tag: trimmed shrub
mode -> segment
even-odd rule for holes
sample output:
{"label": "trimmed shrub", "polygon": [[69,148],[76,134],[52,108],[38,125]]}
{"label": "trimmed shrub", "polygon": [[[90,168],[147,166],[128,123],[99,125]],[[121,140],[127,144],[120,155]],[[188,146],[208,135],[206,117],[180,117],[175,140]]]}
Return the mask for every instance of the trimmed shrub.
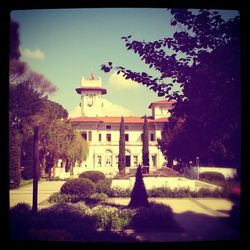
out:
{"label": "trimmed shrub", "polygon": [[65,194],[69,194],[82,195],[83,197],[87,197],[95,193],[96,188],[94,183],[90,180],[86,178],[80,178],[76,179],[73,179],[66,182],[65,182],[61,188],[61,193]]}
{"label": "trimmed shrub", "polygon": [[48,181],[66,181],[70,180],[70,177],[65,178],[61,178],[58,176],[56,177],[49,177],[45,179]]}
{"label": "trimmed shrub", "polygon": [[221,191],[218,189],[213,190],[205,188],[202,188],[200,189],[196,192],[192,192],[191,195],[193,197],[202,197],[206,198],[207,197],[211,197],[220,198],[224,196],[223,193],[223,191]]}
{"label": "trimmed shrub", "polygon": [[135,176],[135,174],[124,174],[126,173],[122,174],[118,172],[114,177],[113,179],[130,179],[130,176]]}
{"label": "trimmed shrub", "polygon": [[103,173],[99,171],[86,171],[82,173],[79,176],[79,178],[86,178],[91,180],[92,182],[97,183],[100,181],[105,179],[106,178],[104,174],[105,173]]}
{"label": "trimmed shrub", "polygon": [[109,178],[102,180],[97,183],[96,186],[96,191],[99,193],[104,193],[108,195],[110,194],[111,190],[112,179],[107,179]]}
{"label": "trimmed shrub", "polygon": [[48,200],[49,202],[54,203],[52,202],[59,203],[63,203],[61,202],[70,203],[76,203],[80,201],[84,201],[85,197],[86,198],[84,195],[74,194],[67,194],[59,193],[55,193],[51,195]]}
{"label": "trimmed shrub", "polygon": [[130,189],[126,189],[117,187],[113,188],[112,188],[110,193],[109,196],[112,197],[130,197],[131,193],[131,190]]}
{"label": "trimmed shrub", "polygon": [[28,231],[29,227],[29,224],[32,219],[32,213],[30,205],[25,203],[18,203],[17,205],[10,209],[10,223],[11,235],[11,239],[16,240],[21,240],[27,238]]}
{"label": "trimmed shrub", "polygon": [[24,168],[21,174],[23,179],[25,180],[29,180],[33,178],[33,169],[32,169],[28,167]]}
{"label": "trimmed shrub", "polygon": [[[142,174],[141,169],[141,165],[139,165],[137,169],[136,177],[135,182],[131,195],[130,204],[129,202],[129,207],[138,207],[142,206],[149,207],[148,196],[144,183]],[[145,134],[144,132],[144,136],[145,138]]]}
{"label": "trimmed shrub", "polygon": [[49,241],[72,241],[74,240],[72,234],[64,230],[56,229],[30,229],[29,232],[28,236],[30,240]]}
{"label": "trimmed shrub", "polygon": [[84,199],[84,201],[88,204],[98,204],[98,203],[107,201],[108,198],[107,194],[103,193],[96,193],[92,195],[91,196]]}
{"label": "trimmed shrub", "polygon": [[24,215],[28,215],[31,211],[31,206],[27,203],[18,203],[18,204],[11,208],[10,211],[12,215],[16,214],[21,215],[19,214]]}
{"label": "trimmed shrub", "polygon": [[123,209],[123,210],[110,206],[95,206],[91,211],[92,215],[96,217],[97,219],[97,226],[98,228],[107,229],[118,229],[127,228],[130,223],[132,217],[135,213],[135,211],[131,209]]}
{"label": "trimmed shrub", "polygon": [[223,174],[216,172],[203,172],[202,174],[201,172],[199,176],[201,181],[205,181],[213,183],[217,184],[216,183],[220,184],[225,182],[225,178]]}
{"label": "trimmed shrub", "polygon": [[169,206],[161,204],[154,203],[150,203],[150,207],[139,207],[136,211],[136,213],[132,218],[130,226],[137,231],[149,231],[147,230],[154,231],[176,231],[180,230],[174,219],[172,210]]}

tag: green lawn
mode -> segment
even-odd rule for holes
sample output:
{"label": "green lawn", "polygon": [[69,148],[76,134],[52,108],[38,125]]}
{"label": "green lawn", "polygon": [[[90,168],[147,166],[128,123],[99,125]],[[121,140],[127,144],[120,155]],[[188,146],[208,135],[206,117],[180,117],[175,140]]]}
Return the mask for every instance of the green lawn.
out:
{"label": "green lawn", "polygon": [[24,180],[22,179],[20,183],[20,184],[19,188],[20,187],[26,186],[33,183],[33,180],[32,179],[28,180]]}

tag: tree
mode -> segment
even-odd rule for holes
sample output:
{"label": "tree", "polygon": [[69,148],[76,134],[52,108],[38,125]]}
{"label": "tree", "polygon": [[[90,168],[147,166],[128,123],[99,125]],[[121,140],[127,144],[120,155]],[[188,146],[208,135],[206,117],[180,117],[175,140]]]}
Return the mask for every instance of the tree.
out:
{"label": "tree", "polygon": [[23,155],[26,159],[25,165],[27,168],[25,171],[32,169],[32,160],[31,158],[28,164],[27,159],[30,155],[24,156],[23,152],[27,152],[27,155],[31,151],[32,153],[32,145],[28,144],[28,138],[32,137],[33,133],[32,128],[32,117],[41,109],[42,105],[41,97],[34,90],[30,88],[26,81],[19,84],[10,84],[9,99],[9,132],[10,136],[9,141],[9,153],[10,163],[9,167],[10,177],[10,187],[16,188],[20,185],[21,171],[21,163],[23,163]]}
{"label": "tree", "polygon": [[11,188],[15,188],[19,187],[21,178],[20,164],[21,148],[21,139],[20,135],[16,129],[13,129],[9,130],[9,187]]}
{"label": "tree", "polygon": [[149,207],[148,197],[146,189],[144,184],[143,177],[141,170],[141,166],[140,163],[137,169],[135,183],[131,194],[131,198],[130,202],[128,206],[131,207],[135,208],[143,206],[145,207]]}
{"label": "tree", "polygon": [[118,162],[118,166],[119,172],[121,174],[125,174],[125,169],[126,165],[125,158],[125,132],[124,123],[124,119],[125,118],[121,117],[120,130],[119,148]]}
{"label": "tree", "polygon": [[149,166],[149,136],[148,125],[147,118],[145,115],[144,119],[143,130],[143,137],[142,154],[142,162],[143,166]]}
{"label": "tree", "polygon": [[70,169],[71,171],[77,162],[79,166],[80,165],[82,161],[86,160],[88,155],[88,144],[86,140],[82,138],[82,137],[79,132],[75,131],[74,132],[74,137],[69,146],[67,150],[66,159],[66,160],[68,164],[66,164],[66,171]]}
{"label": "tree", "polygon": [[[217,11],[204,9],[197,12],[184,9],[171,9],[172,18],[171,25],[177,28],[173,36],[151,42],[131,40],[131,36],[122,37],[126,44],[127,49],[137,54],[147,65],[160,73],[160,77],[154,77],[144,72],[140,73],[132,71],[120,66],[114,67],[111,62],[100,67],[106,72],[114,68],[128,79],[131,79],[148,87],[160,95],[177,101],[171,111],[173,117],[184,119],[186,126],[182,125],[181,133],[171,141],[172,145],[182,143],[186,155],[191,159],[194,155],[199,156],[203,162],[213,161],[222,164],[229,162],[235,166],[240,166],[240,116],[240,21],[239,16],[225,21]],[[181,134],[185,137],[185,141],[181,139]],[[178,155],[178,149],[174,154]],[[220,154],[215,154],[219,150]]]}
{"label": "tree", "polygon": [[[20,176],[20,161],[24,169],[24,174],[28,179],[32,172],[32,161],[30,157],[32,154],[32,143],[30,138],[33,138],[33,127],[41,123],[45,124],[50,122],[50,120],[44,120],[41,112],[49,101],[47,100],[47,96],[57,90],[55,86],[43,76],[31,70],[26,63],[20,61],[21,54],[19,48],[20,41],[19,40],[19,24],[11,20],[10,25],[10,51],[9,56],[10,60],[9,81],[9,119],[10,141],[9,147],[11,163],[10,166],[10,181],[13,182],[12,177],[16,171],[15,176]],[[14,187],[18,187],[20,181],[17,181],[18,184]],[[65,113],[63,115],[65,118]]]}
{"label": "tree", "polygon": [[18,60],[20,58],[21,54],[19,50],[19,46],[20,42],[19,37],[19,24],[16,22],[12,20],[10,20],[10,46],[9,55],[10,59],[14,59]]}
{"label": "tree", "polygon": [[23,169],[21,173],[22,174],[22,178],[27,180],[33,178],[33,160],[34,146],[34,137],[31,136],[23,138],[22,144],[21,147],[21,168]]}

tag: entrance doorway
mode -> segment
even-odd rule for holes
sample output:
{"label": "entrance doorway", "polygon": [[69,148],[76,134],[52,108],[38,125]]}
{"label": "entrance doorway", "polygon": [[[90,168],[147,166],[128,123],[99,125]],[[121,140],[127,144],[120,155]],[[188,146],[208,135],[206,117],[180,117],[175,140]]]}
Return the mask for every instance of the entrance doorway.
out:
{"label": "entrance doorway", "polygon": [[126,163],[126,167],[130,167],[131,165],[131,159],[130,155],[126,155],[125,157]]}

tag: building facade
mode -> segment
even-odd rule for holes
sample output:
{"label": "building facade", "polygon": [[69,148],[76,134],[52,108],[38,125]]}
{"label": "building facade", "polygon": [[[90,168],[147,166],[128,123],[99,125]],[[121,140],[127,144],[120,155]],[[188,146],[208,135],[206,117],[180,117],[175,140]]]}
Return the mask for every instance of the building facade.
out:
{"label": "building facade", "polygon": [[[121,117],[112,117],[102,116],[102,110],[103,106],[102,99],[102,95],[106,94],[107,90],[102,87],[101,78],[96,79],[92,73],[89,79],[82,78],[81,86],[75,90],[81,97],[81,117],[71,118],[70,120],[76,130],[80,132],[83,138],[88,141],[89,149],[89,153],[86,161],[81,163],[81,167],[84,170],[98,170],[103,172],[109,176],[118,172],[118,163],[120,127]],[[147,117],[149,130],[149,148],[150,170],[162,167],[166,161],[157,145],[157,139],[161,137],[161,132],[163,124],[167,121],[170,114],[168,110],[172,107],[172,102],[164,100],[151,103],[148,108],[150,108],[152,112],[152,116]],[[142,163],[142,136],[144,117],[137,117],[132,116],[128,117],[124,117],[125,129],[125,141],[126,163],[126,170],[134,168],[140,163]]]}

